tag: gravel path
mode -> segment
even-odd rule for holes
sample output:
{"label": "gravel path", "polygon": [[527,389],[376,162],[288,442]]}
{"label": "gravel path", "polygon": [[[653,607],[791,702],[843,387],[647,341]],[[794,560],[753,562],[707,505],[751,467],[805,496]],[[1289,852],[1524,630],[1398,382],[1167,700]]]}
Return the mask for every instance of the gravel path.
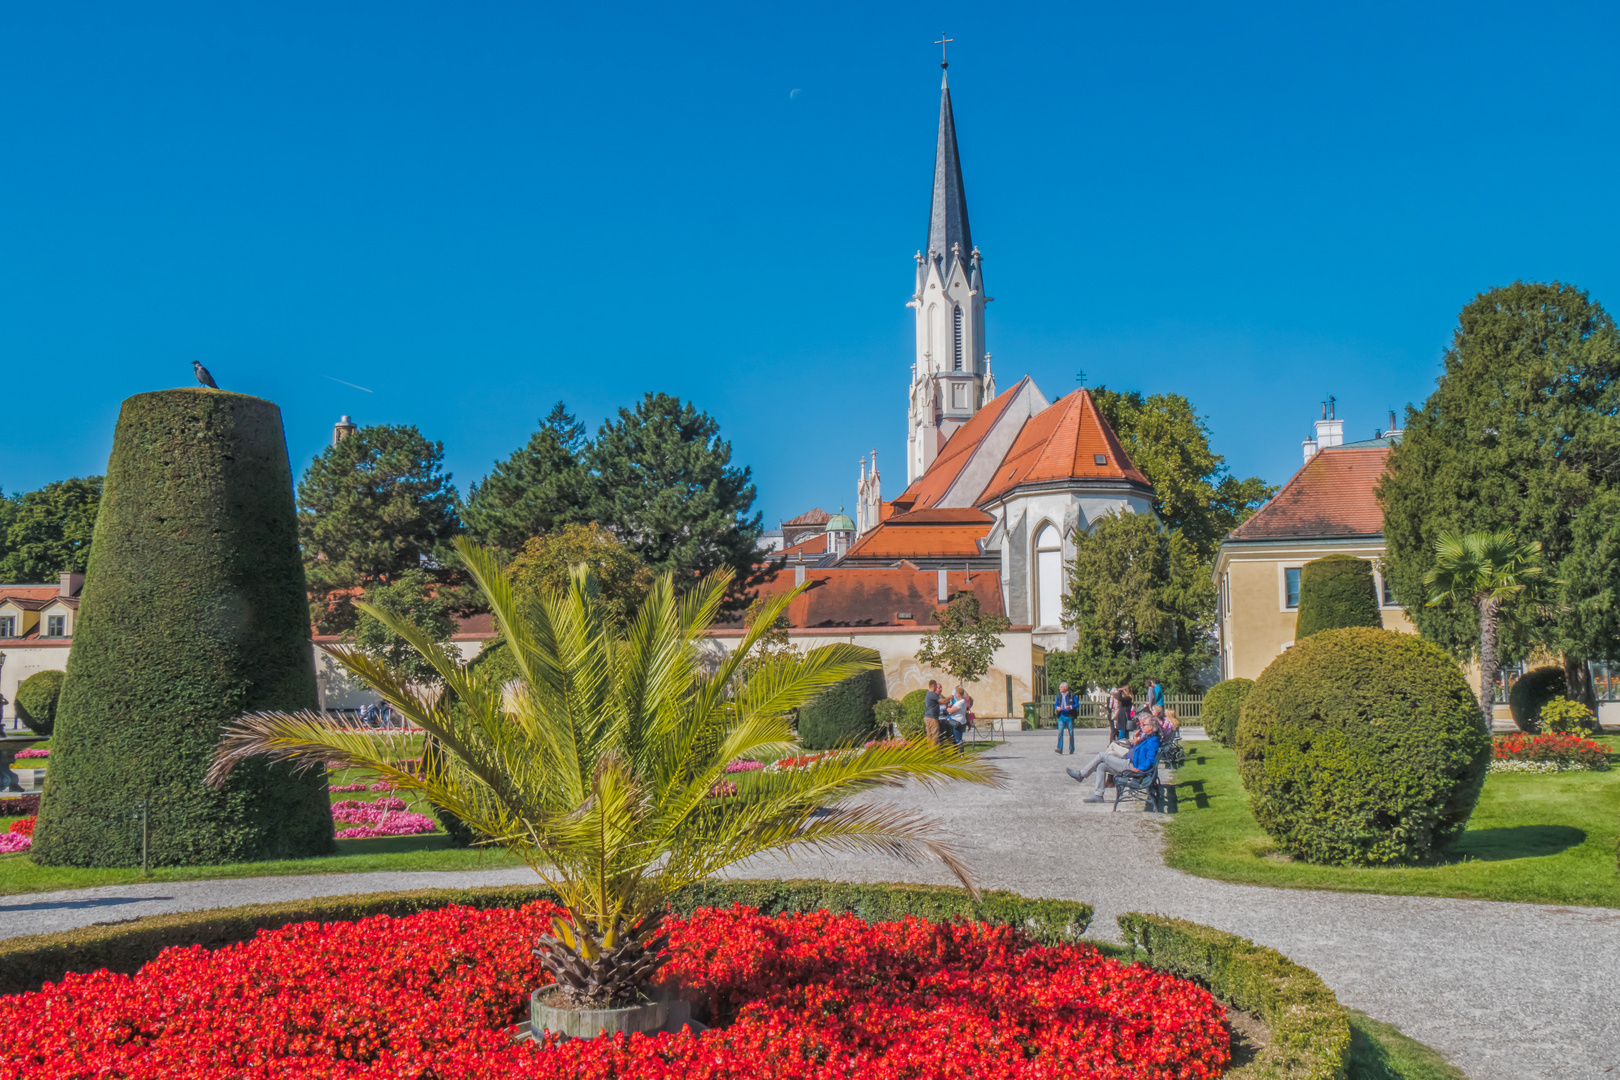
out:
{"label": "gravel path", "polygon": [[[1076,758],[1053,756],[1050,733],[1014,733],[1005,747],[990,751],[1009,779],[1000,790],[958,784],[932,793],[914,786],[873,796],[926,811],[946,823],[981,884],[1034,896],[1085,900],[1097,908],[1092,934],[1117,941],[1116,915],[1127,910],[1157,911],[1216,926],[1273,947],[1321,974],[1343,1003],[1390,1022],[1440,1050],[1475,1080],[1568,1079],[1620,1075],[1620,1024],[1620,911],[1411,897],[1390,897],[1239,886],[1192,877],[1162,865],[1160,826],[1155,816],[1083,804],[1079,788],[1062,770],[1101,746],[1101,734],[1083,731]],[[122,886],[0,898],[0,937],[43,932],[158,913],[316,896],[415,888],[513,883],[532,879],[524,868],[474,872],[327,875]],[[938,866],[897,864],[876,857],[840,856],[758,861],[738,867],[735,876],[792,876],[949,882]]]}

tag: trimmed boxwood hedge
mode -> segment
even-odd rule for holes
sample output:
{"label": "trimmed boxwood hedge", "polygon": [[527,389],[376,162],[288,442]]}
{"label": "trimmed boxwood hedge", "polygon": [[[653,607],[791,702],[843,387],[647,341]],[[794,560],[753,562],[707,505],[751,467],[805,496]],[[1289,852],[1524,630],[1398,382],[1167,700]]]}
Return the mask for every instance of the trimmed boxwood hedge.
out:
{"label": "trimmed boxwood hedge", "polygon": [[[492,887],[457,890],[447,889],[330,897],[145,917],[126,923],[0,940],[0,995],[36,989],[45,981],[58,981],[66,973],[104,969],[131,975],[166,947],[200,945],[211,949],[251,938],[257,931],[308,921],[351,921],[381,914],[399,917],[452,904],[481,908],[513,907],[539,900],[555,900],[555,895],[543,887]],[[1040,943],[1053,944],[1077,941],[1088,929],[1094,912],[1091,905],[1074,901],[1032,899],[1001,891],[985,891],[977,903],[961,888],[894,883],[849,884],[814,880],[714,880],[683,890],[671,903],[683,915],[699,907],[750,906],[767,914],[820,910],[855,913],[868,921],[892,921],[909,915],[936,921],[954,918],[1018,926]]]}
{"label": "trimmed boxwood hedge", "polygon": [[[822,750],[865,742],[884,734],[874,712],[874,705],[887,696],[883,670],[878,668],[857,673],[833,685],[800,709],[798,721],[799,744],[810,750]],[[875,661],[878,657],[876,650],[865,650]]]}
{"label": "trimmed boxwood hedge", "polygon": [[28,728],[40,735],[48,737],[52,734],[64,677],[64,672],[50,670],[37,672],[24,680],[17,689],[15,705],[17,716]]}
{"label": "trimmed boxwood hedge", "polygon": [[1371,562],[1352,555],[1330,555],[1307,563],[1302,567],[1297,617],[1294,636],[1296,642],[1325,630],[1352,627],[1383,628]]}
{"label": "trimmed boxwood hedge", "polygon": [[1224,1074],[1231,1080],[1344,1080],[1352,1041],[1348,1012],[1314,972],[1294,963],[1276,951],[1210,927],[1157,915],[1126,913],[1117,919],[1127,946],[1145,951],[1148,964],[1203,985],[1217,998],[1232,1007],[1258,1016],[1269,1028],[1270,1042],[1253,1060]]}
{"label": "trimmed boxwood hedge", "polygon": [[1254,684],[1254,680],[1243,678],[1231,678],[1218,683],[1205,694],[1201,709],[1201,722],[1207,735],[1221,745],[1229,748],[1234,745],[1241,710]]}
{"label": "trimmed boxwood hedge", "polygon": [[1521,731],[1532,733],[1539,731],[1539,718],[1543,707],[1555,697],[1564,694],[1567,685],[1564,669],[1559,666],[1542,666],[1525,673],[1514,683],[1509,692],[1509,705],[1512,718]]}
{"label": "trimmed boxwood hedge", "polygon": [[335,844],[324,771],[251,761],[236,768],[223,790],[207,790],[202,781],[223,726],[246,711],[318,707],[304,575],[298,543],[291,474],[279,410],[273,402],[203,387],[140,394],[124,401],[116,429],[58,716],[32,859],[44,865],[130,866],[142,863],[142,828],[131,812],[136,802],[149,801],[151,862],[167,865],[301,858],[331,853]]}
{"label": "trimmed boxwood hedge", "polygon": [[1318,864],[1376,865],[1425,860],[1462,833],[1483,784],[1492,747],[1475,698],[1459,668],[1438,646],[1410,634],[1362,628],[1328,630],[1299,643],[1272,662],[1257,680],[1243,707],[1237,735],[1237,763],[1256,820],[1289,854]]}

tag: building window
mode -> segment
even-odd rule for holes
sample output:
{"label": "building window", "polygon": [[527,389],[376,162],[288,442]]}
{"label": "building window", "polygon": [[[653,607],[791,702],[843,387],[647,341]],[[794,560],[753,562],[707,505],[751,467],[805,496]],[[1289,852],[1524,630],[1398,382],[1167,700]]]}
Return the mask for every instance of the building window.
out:
{"label": "building window", "polygon": [[1037,608],[1035,623],[1040,626],[1055,626],[1061,624],[1063,585],[1061,534],[1048,522],[1037,533],[1035,548],[1035,567]]}
{"label": "building window", "polygon": [[63,615],[51,615],[47,617],[47,631],[46,636],[53,637],[60,637],[65,636],[65,629],[66,617]]}
{"label": "building window", "polygon": [[0,616],[0,638],[10,638],[16,636],[16,621],[15,616]]}
{"label": "building window", "polygon": [[1384,607],[1396,607],[1400,606],[1396,599],[1388,579],[1380,575],[1381,602]]}
{"label": "building window", "polygon": [[963,370],[964,359],[963,342],[963,312],[960,306],[954,308],[954,370],[959,371]]}
{"label": "building window", "polygon": [[1285,589],[1285,607],[1290,610],[1297,609],[1299,605],[1301,568],[1294,567],[1284,569]]}

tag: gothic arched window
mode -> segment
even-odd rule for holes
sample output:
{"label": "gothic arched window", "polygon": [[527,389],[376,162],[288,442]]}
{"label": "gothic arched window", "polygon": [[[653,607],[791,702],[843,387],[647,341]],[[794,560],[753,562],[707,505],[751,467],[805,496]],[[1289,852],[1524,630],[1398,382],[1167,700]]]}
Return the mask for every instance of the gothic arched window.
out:
{"label": "gothic arched window", "polygon": [[963,309],[958,305],[954,310],[954,370],[959,371],[963,370],[964,359],[963,350]]}
{"label": "gothic arched window", "polygon": [[1035,542],[1035,588],[1036,610],[1034,623],[1038,626],[1055,626],[1060,624],[1062,615],[1063,579],[1061,535],[1052,524],[1046,523],[1038,531]]}
{"label": "gothic arched window", "polygon": [[939,320],[939,309],[937,304],[929,304],[926,319],[926,354],[928,358],[928,366],[930,371],[937,370],[940,362],[937,353],[937,331],[936,326]]}

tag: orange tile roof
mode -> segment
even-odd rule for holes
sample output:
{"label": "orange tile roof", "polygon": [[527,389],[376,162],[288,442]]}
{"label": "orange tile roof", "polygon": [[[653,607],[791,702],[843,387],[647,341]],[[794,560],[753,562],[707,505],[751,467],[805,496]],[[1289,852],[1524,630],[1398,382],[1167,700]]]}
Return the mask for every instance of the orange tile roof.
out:
{"label": "orange tile roof", "polygon": [[922,508],[936,502],[945,495],[972,455],[1010,403],[1021,383],[1009,389],[987,403],[960,428],[953,433],[926,472],[915,480],[896,501],[913,508]]}
{"label": "orange tile roof", "polygon": [[987,514],[974,508],[947,508],[895,514],[859,539],[851,548],[844,558],[908,558],[975,557],[981,554],[979,543],[989,532],[995,521]]}
{"label": "orange tile roof", "polygon": [[1315,454],[1268,503],[1230,534],[1231,541],[1379,535],[1383,532],[1383,515],[1373,490],[1385,470],[1389,447],[1354,448],[1328,447]]}
{"label": "orange tile roof", "polygon": [[997,471],[976,502],[981,504],[1003,496],[1020,485],[1072,479],[1121,481],[1149,487],[1146,477],[1135,467],[1084,388],[1052,404],[1025,424]]}
{"label": "orange tile roof", "polygon": [[813,536],[797,544],[786,547],[772,555],[773,558],[787,558],[797,555],[818,555],[827,553],[828,536],[825,532]]}
{"label": "orange tile roof", "polygon": [[[909,625],[932,627],[931,613],[938,608],[938,570],[920,570],[908,565],[898,567],[864,568],[837,567],[806,571],[806,579],[812,586],[788,606],[788,621],[793,628],[884,626]],[[974,592],[985,612],[1005,614],[998,571],[947,571],[947,591],[952,595],[964,588]],[[771,597],[794,588],[795,573],[786,569],[758,588],[760,596]],[[913,618],[901,620],[900,614],[909,613]]]}

